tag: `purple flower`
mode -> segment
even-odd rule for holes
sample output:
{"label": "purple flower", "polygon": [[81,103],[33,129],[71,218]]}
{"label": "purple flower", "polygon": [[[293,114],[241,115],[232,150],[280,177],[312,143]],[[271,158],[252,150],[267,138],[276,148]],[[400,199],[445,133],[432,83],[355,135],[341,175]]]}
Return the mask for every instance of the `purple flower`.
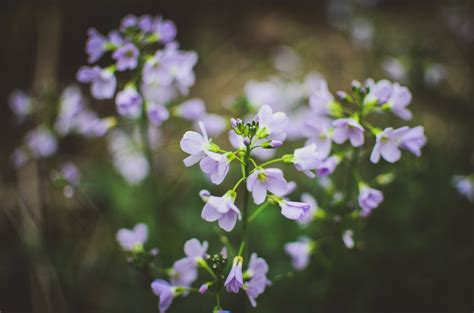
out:
{"label": "purple flower", "polygon": [[170,281],[173,286],[190,287],[193,282],[197,279],[198,275],[197,267],[195,263],[192,259],[186,257],[178,260],[173,264],[170,274]]}
{"label": "purple flower", "polygon": [[227,292],[234,293],[238,293],[240,288],[243,286],[243,282],[242,267],[243,260],[241,256],[236,256],[233,261],[233,264],[231,269],[224,284],[226,288]]}
{"label": "purple flower", "polygon": [[99,100],[104,99],[108,99],[112,98],[115,92],[116,86],[116,79],[112,70],[106,69],[102,69],[98,66],[90,67],[83,66],[78,70],[77,77],[78,81],[85,83],[91,83],[91,92],[94,97]]}
{"label": "purple flower", "polygon": [[308,238],[304,238],[298,241],[285,244],[284,248],[286,253],[291,257],[293,267],[297,270],[302,270],[307,267],[309,263],[310,255],[314,248],[314,243],[307,239]]}
{"label": "purple flower", "polygon": [[316,199],[311,195],[308,193],[303,193],[301,196],[301,201],[309,205],[308,213],[298,220],[298,224],[299,223],[303,225],[307,225],[314,219],[316,211],[318,210],[318,207]]}
{"label": "purple flower", "polygon": [[126,87],[125,89],[117,93],[116,100],[116,104],[117,112],[122,116],[128,118],[134,119],[138,118],[141,114],[142,108],[142,98],[134,87]]}
{"label": "purple flower", "polygon": [[295,167],[298,171],[302,171],[309,177],[314,179],[315,175],[311,170],[317,169],[320,163],[320,159],[316,148],[316,144],[311,144],[302,148],[296,149],[293,155],[293,162]]}
{"label": "purple flower", "polygon": [[153,19],[150,15],[144,15],[138,18],[138,26],[143,33],[147,33],[152,31],[152,27]]}
{"label": "purple flower", "polygon": [[138,22],[138,18],[134,15],[130,14],[122,18],[120,25],[120,30],[123,31],[128,28],[136,26]]}
{"label": "purple flower", "polygon": [[176,114],[181,117],[187,120],[193,121],[197,121],[203,118],[206,113],[206,110],[205,105],[202,99],[198,98],[194,98],[186,101],[182,103],[178,106],[176,108]]}
{"label": "purple flower", "polygon": [[409,151],[418,157],[421,156],[421,148],[426,144],[427,140],[424,134],[424,129],[421,125],[416,127],[412,128],[402,135],[400,147]]}
{"label": "purple flower", "polygon": [[184,249],[184,251],[187,257],[195,262],[197,262],[198,259],[202,259],[206,257],[207,253],[208,246],[208,242],[203,240],[202,245],[197,239],[193,238],[185,242]]}
{"label": "purple flower", "polygon": [[227,127],[226,119],[223,117],[219,115],[215,114],[210,114],[206,113],[201,119],[202,122],[206,127],[210,136],[219,136]]}
{"label": "purple flower", "polygon": [[33,108],[32,103],[32,99],[24,92],[20,90],[14,90],[9,96],[9,104],[10,108],[13,112],[19,119],[20,121],[22,120],[31,113]]}
{"label": "purple flower", "polygon": [[453,185],[459,193],[465,196],[470,202],[474,202],[474,176],[454,176],[452,180]]}
{"label": "purple flower", "polygon": [[288,119],[285,113],[279,112],[273,113],[271,107],[264,105],[260,109],[257,116],[259,123],[259,130],[257,136],[261,139],[265,138],[267,140],[275,140],[283,142],[286,137],[286,130],[288,123]]}
{"label": "purple flower", "polygon": [[309,100],[309,104],[312,111],[317,115],[328,115],[330,112],[330,106],[333,101],[334,103],[334,98],[328,89],[326,81],[321,80],[318,85],[318,89],[310,96]]}
{"label": "purple flower", "polygon": [[336,156],[331,156],[320,162],[320,163],[317,167],[316,172],[318,176],[323,177],[327,176],[333,173],[335,170],[339,162],[339,158]]}
{"label": "purple flower", "polygon": [[211,222],[218,221],[218,225],[223,229],[229,233],[234,227],[236,223],[237,219],[241,219],[240,211],[234,203],[235,201],[235,193],[229,190],[224,196],[220,197],[210,196],[202,211],[201,216],[205,221]]}
{"label": "purple flower", "polygon": [[94,28],[90,28],[88,31],[88,39],[86,45],[86,51],[89,57],[87,61],[91,64],[96,62],[102,57],[106,50],[107,38],[101,34]]}
{"label": "purple flower", "polygon": [[148,237],[148,227],[144,224],[136,224],[132,230],[123,228],[118,231],[116,235],[116,239],[124,251],[128,251],[141,250]]}
{"label": "purple flower", "polygon": [[79,170],[76,165],[70,162],[66,162],[68,163],[63,164],[60,170],[61,175],[68,184],[74,186],[79,184],[80,180],[80,174]]}
{"label": "purple flower", "polygon": [[159,307],[160,313],[164,313],[169,308],[173,301],[176,289],[176,287],[171,286],[167,281],[159,279],[157,279],[152,282],[151,286],[153,293],[159,297]]}
{"label": "purple flower", "polygon": [[349,249],[350,249],[354,248],[355,244],[353,238],[353,231],[351,230],[346,230],[343,234],[342,239],[345,246]]}
{"label": "purple flower", "polygon": [[162,105],[158,104],[151,103],[147,103],[147,113],[148,119],[151,123],[152,124],[157,127],[161,126],[161,124],[169,118],[169,113],[166,107]]}
{"label": "purple flower", "polygon": [[279,169],[273,168],[267,169],[258,169],[253,172],[247,179],[246,185],[248,190],[252,192],[253,199],[256,204],[260,204],[264,202],[267,195],[267,191],[271,192],[277,196],[281,196],[285,194],[287,190],[287,182],[283,176],[283,172]]}
{"label": "purple flower", "polygon": [[363,215],[361,216],[367,216],[371,213],[373,209],[377,208],[384,199],[383,193],[379,190],[375,189],[365,186],[364,186],[360,188],[358,199],[359,206],[363,209],[361,214]]}
{"label": "purple flower", "polygon": [[203,123],[200,122],[199,125],[201,129],[202,134],[192,131],[187,131],[180,142],[180,146],[182,150],[186,153],[190,154],[184,161],[185,166],[189,167],[197,163],[201,160],[207,156],[205,152],[209,150],[210,145],[210,141],[207,135],[206,129]]}
{"label": "purple flower", "polygon": [[340,144],[344,143],[348,138],[354,147],[359,147],[363,145],[364,141],[364,129],[358,122],[353,119],[349,118],[343,118],[334,121],[333,126],[335,127],[333,135],[333,139],[336,143]]}
{"label": "purple flower", "polygon": [[403,127],[396,129],[390,127],[385,129],[377,135],[376,139],[376,143],[374,147],[370,156],[370,161],[373,163],[378,163],[381,155],[387,162],[394,163],[400,159],[401,155],[400,147],[403,136],[408,133],[409,129],[408,127]]}
{"label": "purple flower", "polygon": [[198,291],[199,291],[200,294],[203,295],[207,292],[209,287],[209,283],[205,283],[201,285]]}
{"label": "purple flower", "polygon": [[124,71],[128,69],[132,70],[136,68],[138,62],[139,50],[134,44],[130,43],[125,43],[122,47],[118,48],[112,55],[113,59],[115,59],[117,63],[116,63],[118,71]]}
{"label": "purple flower", "polygon": [[263,106],[263,105],[267,105],[276,110],[282,110],[286,105],[284,100],[281,94],[281,89],[274,82],[270,81],[262,81],[262,82],[251,80],[245,84],[244,89],[245,96],[254,108],[259,108]]}
{"label": "purple flower", "polygon": [[166,44],[174,40],[175,36],[176,38],[177,30],[175,25],[172,21],[168,20],[164,20],[160,17],[159,17],[154,20],[152,25],[151,26],[151,31],[157,36],[158,40],[159,41]]}
{"label": "purple flower", "polygon": [[57,139],[50,130],[42,126],[40,126],[32,130],[27,133],[25,138],[26,144],[29,149],[34,156],[40,158],[48,157],[56,153],[57,149]]}
{"label": "purple flower", "polygon": [[290,201],[289,201],[285,199],[281,199],[278,204],[280,205],[282,215],[289,219],[299,221],[304,220],[309,213],[310,209],[310,205],[302,202]]}
{"label": "purple flower", "polygon": [[306,144],[315,143],[317,147],[318,156],[322,159],[324,159],[328,157],[331,151],[332,145],[332,135],[330,132],[328,127],[313,126],[313,119],[310,119],[306,124],[308,135],[307,133],[309,139]]}
{"label": "purple flower", "polygon": [[406,108],[410,103],[412,99],[412,95],[408,88],[404,86],[400,86],[400,85],[394,82],[392,92],[389,99],[388,98],[387,104],[391,109],[393,113],[399,117],[404,120],[412,120],[412,113]]}
{"label": "purple flower", "polygon": [[243,285],[243,289],[244,289],[253,307],[256,307],[256,298],[265,291],[266,287],[272,283],[267,279],[266,275],[268,271],[268,265],[266,261],[261,257],[257,257],[257,253],[252,253],[247,271],[246,271],[244,276],[250,279]]}
{"label": "purple flower", "polygon": [[58,116],[55,122],[55,128],[58,133],[63,136],[67,134],[73,130],[77,130],[77,118],[81,113],[85,111],[85,101],[83,97],[79,87],[75,85],[71,85],[66,88],[63,92],[60,101],[60,106]]}
{"label": "purple flower", "polygon": [[203,172],[208,175],[213,183],[218,185],[224,180],[229,170],[231,160],[230,158],[230,154],[220,154],[208,151],[205,152],[207,156],[200,161],[200,167]]}
{"label": "purple flower", "polygon": [[386,103],[390,96],[392,92],[392,85],[390,81],[386,80],[381,80],[376,83],[373,83],[373,81],[370,81],[369,84],[370,91],[369,92],[364,99],[364,105],[382,104]]}

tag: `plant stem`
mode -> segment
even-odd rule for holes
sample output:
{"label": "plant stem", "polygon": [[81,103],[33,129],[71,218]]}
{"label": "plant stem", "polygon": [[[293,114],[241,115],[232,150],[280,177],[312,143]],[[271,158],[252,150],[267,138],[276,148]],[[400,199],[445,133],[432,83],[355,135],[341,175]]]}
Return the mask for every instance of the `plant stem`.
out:
{"label": "plant stem", "polygon": [[247,146],[246,153],[244,159],[245,164],[244,169],[245,178],[244,181],[245,183],[243,189],[244,187],[244,195],[243,212],[242,237],[241,249],[244,250],[239,253],[245,255],[245,252],[247,244],[247,229],[248,219],[249,193],[248,189],[246,187],[246,181],[249,175],[250,169],[249,163],[251,148],[250,150],[250,146]]}
{"label": "plant stem", "polygon": [[249,218],[248,222],[250,222],[256,218],[260,213],[270,205],[270,202],[265,202],[265,203],[261,205],[261,206],[257,208]]}

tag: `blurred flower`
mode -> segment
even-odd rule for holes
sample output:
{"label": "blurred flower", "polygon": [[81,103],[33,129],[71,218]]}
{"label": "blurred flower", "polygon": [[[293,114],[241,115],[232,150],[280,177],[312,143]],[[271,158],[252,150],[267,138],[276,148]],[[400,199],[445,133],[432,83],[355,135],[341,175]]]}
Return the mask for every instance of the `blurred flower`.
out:
{"label": "blurred flower", "polygon": [[[159,41],[166,44],[167,43],[171,42],[176,37],[177,31],[175,24],[170,20],[164,20],[160,17],[156,17],[151,25],[151,31],[155,34]],[[142,24],[143,26],[143,21]]]}
{"label": "blurred flower", "polygon": [[28,132],[25,137],[25,141],[26,145],[35,157],[42,158],[51,156],[56,153],[57,149],[57,140],[51,131],[47,128],[43,126],[40,126]]}
{"label": "blurred flower", "polygon": [[118,71],[132,70],[136,68],[138,63],[139,50],[134,44],[130,43],[125,43],[122,47],[118,48],[112,55],[112,58],[116,60],[116,67]]}
{"label": "blurred flower", "polygon": [[407,70],[400,60],[396,58],[392,57],[388,57],[383,61],[382,66],[385,71],[390,77],[392,80],[403,82],[407,80]]}
{"label": "blurred flower", "polygon": [[287,189],[287,182],[284,177],[282,170],[275,168],[270,168],[266,169],[258,169],[253,172],[247,179],[246,183],[248,191],[252,192],[253,199],[256,204],[260,204],[264,202],[267,195],[267,191],[271,192],[276,195],[281,196],[285,194]]}
{"label": "blurred flower", "polygon": [[387,80],[381,80],[376,83],[371,79],[368,79],[366,82],[367,87],[370,88],[369,93],[365,96],[364,101],[364,105],[383,104],[387,102],[392,92],[392,83]]}
{"label": "blurred flower", "polygon": [[355,18],[352,22],[351,32],[351,36],[357,46],[366,49],[371,47],[375,30],[373,24],[368,20],[364,18]]}
{"label": "blurred flower", "polygon": [[201,121],[205,126],[210,136],[219,136],[227,127],[227,123],[225,118],[219,115],[215,114],[210,114],[206,113],[201,119]]}
{"label": "blurred flower", "polygon": [[199,121],[199,126],[201,129],[202,135],[196,132],[192,131],[187,131],[183,136],[180,142],[180,146],[182,150],[187,153],[191,155],[184,159],[184,164],[188,167],[194,165],[205,157],[207,156],[205,152],[209,150],[210,141],[207,135],[206,129],[203,123]]}
{"label": "blurred flower", "polygon": [[14,150],[11,157],[11,160],[16,168],[20,168],[21,167],[27,163],[29,159],[28,153],[22,148],[18,148]]}
{"label": "blurred flower", "polygon": [[340,158],[336,156],[330,156],[320,162],[316,169],[316,174],[321,177],[327,176],[333,173],[335,170],[340,160]]}
{"label": "blurred flower", "polygon": [[178,260],[174,263],[170,272],[170,281],[173,286],[186,287],[190,287],[193,282],[197,279],[198,275],[196,264],[188,258],[183,258]]}
{"label": "blurred flower", "polygon": [[318,209],[317,201],[316,200],[311,194],[307,193],[303,193],[301,196],[301,201],[309,206],[308,212],[303,217],[296,221],[300,224],[303,225],[308,225],[314,219],[316,212]]}
{"label": "blurred flower", "polygon": [[469,201],[474,203],[474,177],[473,175],[469,176],[462,176],[458,175],[460,176],[454,176],[452,179],[453,186],[455,187],[460,194],[465,196]]}
{"label": "blurred flower", "polygon": [[23,91],[19,90],[14,90],[9,96],[9,100],[8,100],[10,108],[19,120],[20,122],[33,111],[33,103],[32,99],[28,94]]}
{"label": "blurred flower", "polygon": [[88,39],[86,43],[86,51],[88,55],[88,62],[91,64],[96,62],[102,57],[106,50],[107,38],[101,34],[94,28],[90,28],[88,31]]}
{"label": "blurred flower", "polygon": [[203,172],[208,175],[213,183],[218,185],[224,180],[229,170],[231,160],[229,159],[230,155],[226,154],[220,154],[208,151],[205,152],[207,156],[200,161],[200,167]]}
{"label": "blurred flower", "polygon": [[242,267],[243,260],[241,256],[236,256],[233,261],[233,264],[231,269],[224,283],[224,285],[226,288],[227,292],[234,293],[238,293],[240,288],[243,286],[243,282]]}
{"label": "blurred flower", "polygon": [[259,123],[259,130],[257,134],[258,139],[277,140],[283,142],[287,136],[285,132],[288,124],[288,119],[285,113],[279,112],[273,113],[272,109],[267,105],[263,105],[260,109],[257,115]]}
{"label": "blurred flower", "polygon": [[165,106],[159,104],[151,103],[147,103],[147,114],[149,122],[153,125],[157,127],[161,126],[161,124],[165,121],[169,119],[169,112]]}
{"label": "blurred flower", "polygon": [[229,190],[225,195],[221,197],[209,196],[209,197],[202,211],[201,216],[205,221],[211,222],[218,221],[218,225],[223,229],[229,233],[234,227],[237,221],[237,219],[241,219],[240,211],[234,203],[235,201],[235,193]]}
{"label": "blurred flower", "polygon": [[291,74],[296,73],[300,70],[301,66],[301,60],[299,56],[295,51],[295,50],[288,46],[281,46],[276,49],[274,55],[273,62],[276,69],[283,72]]}
{"label": "blurred flower", "polygon": [[445,78],[447,74],[447,70],[445,66],[441,64],[435,63],[431,64],[425,68],[424,75],[424,82],[427,86],[432,87],[434,87],[441,83]]}
{"label": "blurred flower", "polygon": [[404,135],[409,131],[409,127],[405,126],[397,129],[393,129],[392,127],[387,128],[377,135],[376,139],[376,143],[374,147],[370,156],[370,161],[373,163],[378,163],[381,155],[387,162],[394,163],[400,159],[401,155],[400,147],[401,141]]}
{"label": "blurred flower", "polygon": [[244,283],[243,287],[253,307],[256,307],[256,298],[264,292],[267,286],[272,283],[267,279],[266,275],[268,271],[268,265],[266,261],[261,257],[257,257],[257,253],[252,253],[248,267],[247,271],[244,273],[244,277],[249,280]]}
{"label": "blurred flower", "polygon": [[401,138],[401,142],[400,147],[409,151],[415,155],[415,156],[420,157],[421,155],[421,148],[426,144],[427,140],[426,136],[424,134],[424,126],[418,126],[413,128],[412,128],[403,134]]}
{"label": "blurred flower", "polygon": [[74,130],[77,130],[76,123],[77,123],[76,119],[78,115],[82,112],[86,110],[85,105],[85,100],[83,96],[79,87],[75,85],[69,85],[63,92],[61,96],[60,101],[59,112],[54,125],[55,129],[59,134],[63,136]]}
{"label": "blurred flower", "polygon": [[358,200],[359,206],[363,209],[361,215],[365,217],[371,214],[373,209],[377,208],[384,199],[383,193],[379,190],[368,187],[369,186],[362,185],[359,189],[359,193]]}
{"label": "blurred flower", "polygon": [[311,109],[315,114],[320,115],[328,115],[330,111],[330,106],[334,99],[333,95],[329,91],[326,81],[322,80],[320,84],[318,89],[313,93],[309,99],[309,104]]}
{"label": "blurred flower", "polygon": [[349,249],[350,249],[354,248],[355,244],[353,238],[353,231],[351,230],[347,230],[345,231],[344,232],[342,238],[344,245]]}
{"label": "blurred flower", "polygon": [[412,99],[411,93],[407,87],[394,83],[393,86],[390,97],[387,101],[387,105],[390,107],[392,112],[399,117],[404,120],[412,120],[412,113],[406,108],[410,103]]}
{"label": "blurred flower", "polygon": [[286,243],[284,248],[286,253],[291,257],[293,266],[297,270],[303,270],[308,266],[311,252],[314,250],[314,243],[307,238],[303,238],[298,241],[289,243]]}
{"label": "blurred flower", "polygon": [[143,249],[143,244],[147,241],[148,237],[148,227],[144,224],[136,224],[133,229],[129,229],[123,228],[118,231],[116,235],[116,239],[124,251],[139,251]]}
{"label": "blurred flower", "polygon": [[113,71],[109,69],[102,69],[98,66],[90,67],[84,66],[79,69],[77,76],[77,80],[84,83],[91,83],[91,92],[94,98],[101,100],[102,99],[108,99],[112,98],[115,92],[117,82],[115,77]]}
{"label": "blurred flower", "polygon": [[[313,126],[314,124],[309,125],[307,121],[306,125],[309,131],[307,134],[308,140],[306,144],[315,143],[317,148],[318,155],[320,159],[324,159],[328,157],[331,151],[332,145],[332,134],[329,128],[325,126],[321,126],[318,122],[319,126]],[[311,123],[315,120],[311,119]]]}
{"label": "blurred flower", "polygon": [[185,242],[184,249],[184,251],[187,257],[193,261],[193,262],[197,262],[197,260],[206,258],[208,246],[208,241],[203,241],[202,244],[197,239],[193,238]]}
{"label": "blurred flower", "polygon": [[117,93],[116,100],[116,104],[117,112],[122,116],[128,118],[134,119],[138,118],[141,114],[142,110],[142,98],[141,96],[134,87],[126,87],[125,89]]}
{"label": "blurred flower", "polygon": [[344,143],[348,138],[353,146],[356,147],[360,147],[364,142],[364,129],[358,122],[353,119],[349,118],[343,118],[334,121],[333,126],[335,127],[333,135],[333,141],[339,144]]}
{"label": "blurred flower", "polygon": [[279,201],[278,200],[279,207],[280,205],[282,215],[289,219],[294,220],[301,221],[306,219],[310,209],[310,205],[306,203],[286,200],[287,199],[283,199]]}
{"label": "blurred flower", "polygon": [[294,150],[293,158],[293,162],[295,167],[298,171],[302,171],[309,177],[314,179],[315,175],[311,170],[317,169],[321,161],[318,153],[316,148],[316,144],[311,144],[301,148]]}
{"label": "blurred flower", "polygon": [[161,279],[156,279],[151,283],[151,287],[154,294],[159,297],[159,307],[160,313],[162,313],[166,312],[171,305],[173,301],[176,291],[176,287],[171,285],[166,281]]}
{"label": "blurred flower", "polygon": [[198,121],[202,119],[206,113],[206,108],[203,100],[199,98],[194,98],[186,101],[182,103],[178,106],[176,108],[176,114],[181,117],[187,120],[194,121]]}

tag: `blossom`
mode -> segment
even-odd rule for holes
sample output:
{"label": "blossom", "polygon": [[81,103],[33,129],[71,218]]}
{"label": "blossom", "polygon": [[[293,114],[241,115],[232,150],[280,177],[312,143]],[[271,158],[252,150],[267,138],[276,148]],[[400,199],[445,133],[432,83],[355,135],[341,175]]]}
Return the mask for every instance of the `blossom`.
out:
{"label": "blossom", "polygon": [[202,259],[206,257],[207,253],[208,246],[208,242],[203,240],[202,245],[197,239],[193,238],[185,242],[184,249],[184,251],[187,257],[194,261],[195,263],[198,259]]}
{"label": "blossom", "polygon": [[64,136],[73,130],[77,130],[77,118],[81,113],[85,111],[85,101],[82,95],[79,87],[75,85],[71,85],[66,88],[61,95],[59,111],[58,116],[56,120],[54,125],[55,129],[59,134]]}
{"label": "blossom", "polygon": [[402,135],[401,140],[400,147],[409,151],[418,157],[421,156],[421,148],[426,144],[427,140],[424,134],[424,130],[423,126],[419,126],[412,128]]}
{"label": "blossom", "polygon": [[339,162],[339,158],[336,156],[332,156],[325,159],[320,162],[316,169],[316,172],[318,176],[323,177],[327,176],[333,173],[335,170]]}
{"label": "blossom", "polygon": [[224,283],[224,285],[226,288],[227,292],[236,293],[238,293],[240,288],[243,286],[243,282],[242,267],[243,260],[241,256],[236,256],[233,261],[233,264],[231,269]]}
{"label": "blossom", "polygon": [[158,296],[159,296],[159,307],[160,313],[164,313],[169,308],[173,301],[175,295],[176,289],[176,288],[166,281],[161,279],[156,279],[151,283],[151,287],[154,294]]}
{"label": "blossom", "polygon": [[403,136],[409,131],[409,127],[403,127],[396,129],[390,127],[385,129],[380,133],[376,137],[376,143],[374,147],[370,156],[370,161],[377,164],[381,155],[387,162],[394,163],[400,159],[401,155],[400,147]]}
{"label": "blossom", "polygon": [[278,85],[271,81],[262,81],[262,82],[251,80],[245,84],[244,89],[244,93],[246,97],[250,103],[254,108],[259,108],[265,105],[269,106],[275,110],[280,110],[284,109],[286,105],[284,99],[281,95],[281,89]]}
{"label": "blossom", "polygon": [[88,31],[88,39],[86,43],[86,51],[89,57],[88,60],[89,63],[94,63],[98,61],[102,57],[106,50],[107,38],[101,34],[94,28],[90,28]]}
{"label": "blossom", "polygon": [[223,154],[215,153],[210,151],[206,151],[207,156],[200,161],[200,166],[201,170],[209,176],[211,180],[214,184],[220,184],[225,178],[229,170],[230,164],[231,159],[229,154]]}
{"label": "blossom", "polygon": [[257,135],[259,139],[276,140],[283,142],[286,137],[285,129],[286,130],[288,123],[288,119],[285,113],[279,112],[273,113],[271,107],[264,105],[260,109],[257,116],[259,123],[259,131]]}
{"label": "blossom", "polygon": [[157,36],[158,40],[159,41],[163,43],[168,43],[170,42],[176,37],[177,31],[175,24],[170,20],[164,20],[160,17],[156,18],[155,18],[151,26],[151,31]]}
{"label": "blossom", "polygon": [[305,123],[307,135],[309,139],[306,144],[315,143],[316,145],[319,158],[324,159],[328,157],[331,151],[332,145],[332,134],[329,127],[317,125],[319,126],[314,126],[314,119],[312,118]]}
{"label": "blossom", "polygon": [[291,257],[293,267],[297,270],[302,270],[307,267],[309,263],[310,255],[314,248],[314,243],[307,238],[303,238],[298,241],[287,243],[284,248],[286,253]]}
{"label": "blossom", "polygon": [[307,225],[314,219],[316,211],[318,210],[318,205],[316,200],[313,196],[308,193],[303,193],[301,196],[301,201],[304,203],[308,204],[309,206],[308,212],[303,217],[298,220],[298,224],[299,223],[303,225]]}
{"label": "blossom", "polygon": [[91,67],[83,66],[78,70],[77,77],[78,81],[85,83],[91,83],[91,92],[94,97],[99,100],[104,99],[108,99],[112,98],[115,92],[116,86],[116,78],[112,70],[108,69],[102,69],[97,66]]}
{"label": "blossom", "polygon": [[30,96],[24,92],[20,90],[14,90],[9,96],[9,104],[10,108],[17,117],[21,120],[23,119],[31,113],[33,108],[32,104],[32,100]]}
{"label": "blossom", "polygon": [[184,161],[185,166],[189,167],[195,164],[207,156],[205,152],[209,150],[210,142],[209,138],[208,138],[206,129],[203,123],[199,122],[199,126],[201,129],[202,134],[194,131],[187,131],[180,142],[180,146],[182,150],[186,153],[190,154]]}
{"label": "blossom", "polygon": [[197,279],[198,275],[197,269],[196,265],[194,261],[188,258],[183,258],[174,262],[170,274],[170,281],[173,286],[190,287],[193,282]]}
{"label": "blossom", "polygon": [[146,108],[148,119],[151,124],[157,127],[161,126],[161,124],[165,121],[169,119],[169,112],[165,106],[159,104],[153,103],[147,103],[147,110]]}
{"label": "blossom", "polygon": [[392,112],[399,117],[404,120],[412,120],[412,113],[406,108],[410,103],[412,99],[412,95],[408,88],[404,86],[400,86],[400,85],[394,82],[392,91],[390,97],[387,102],[387,104],[391,109]]}
{"label": "blossom", "polygon": [[226,231],[230,232],[234,227],[236,223],[237,219],[241,219],[240,211],[234,203],[235,201],[235,193],[230,191],[221,197],[209,196],[208,200],[205,205],[202,211],[201,216],[203,219],[209,222],[213,222],[217,220],[220,227]]}
{"label": "blossom", "polygon": [[134,15],[133,14],[129,14],[122,18],[120,25],[120,29],[121,31],[125,31],[128,28],[136,26],[138,22],[138,18]]}
{"label": "blossom", "polygon": [[136,224],[133,229],[129,229],[123,228],[118,231],[116,235],[116,239],[124,251],[132,251],[142,249],[143,245],[146,241],[148,237],[148,227],[144,224]]}
{"label": "blossom", "polygon": [[316,144],[311,144],[304,147],[295,150],[293,156],[293,162],[297,170],[302,171],[309,177],[313,178],[316,175],[311,171],[319,167],[320,161],[316,147]]}
{"label": "blossom", "polygon": [[405,66],[399,59],[392,57],[388,57],[382,62],[382,66],[386,73],[394,80],[399,81],[403,81],[407,80],[407,76],[408,72]]}
{"label": "blossom", "polygon": [[390,81],[386,80],[381,80],[376,83],[370,82],[368,88],[369,86],[370,89],[369,93],[365,96],[364,101],[364,105],[380,104],[384,104],[388,100],[391,95],[392,91],[392,84]]}
{"label": "blossom", "polygon": [[352,249],[355,245],[353,238],[353,231],[351,230],[346,230],[343,234],[342,239],[344,244],[348,249]]}
{"label": "blossom", "polygon": [[267,195],[267,191],[271,192],[277,196],[281,196],[285,194],[287,189],[287,182],[283,176],[283,172],[279,169],[273,168],[267,169],[258,169],[253,172],[247,179],[246,183],[248,191],[251,191],[255,203],[260,204],[264,202]]}
{"label": "blossom", "polygon": [[141,113],[142,109],[142,98],[141,96],[134,87],[127,87],[118,93],[117,92],[116,100],[116,104],[117,112],[122,116],[129,118],[135,119],[139,117]]}
{"label": "blossom", "polygon": [[334,121],[333,126],[335,127],[333,135],[333,139],[336,143],[340,144],[344,143],[348,138],[354,147],[360,147],[364,142],[364,129],[358,122],[353,119],[349,118],[343,118]]}
{"label": "blossom", "polygon": [[122,47],[118,48],[112,55],[113,59],[115,59],[117,63],[116,64],[118,71],[132,70],[136,68],[138,62],[139,50],[134,44],[130,43],[125,43]]}
{"label": "blossom", "polygon": [[57,149],[57,139],[49,129],[40,125],[39,127],[28,132],[25,137],[26,145],[34,156],[41,158],[48,157],[56,153]]}
{"label": "blossom", "polygon": [[373,209],[377,208],[384,199],[383,193],[379,190],[375,189],[365,186],[364,186],[362,187],[361,187],[359,192],[358,201],[359,205],[363,210],[361,214],[364,216],[368,216],[371,212]]}
{"label": "blossom", "polygon": [[78,185],[80,181],[80,174],[79,170],[76,165],[71,162],[66,162],[68,163],[63,164],[60,170],[61,175],[62,177],[68,184],[73,185]]}
{"label": "blossom", "polygon": [[310,96],[309,100],[309,104],[312,111],[317,115],[328,115],[330,112],[330,106],[334,101],[334,97],[330,92],[328,88],[327,84],[325,80],[320,80],[317,90]]}
{"label": "blossom", "polygon": [[250,279],[243,285],[243,289],[244,289],[253,307],[256,307],[256,298],[265,291],[266,287],[272,283],[267,279],[266,275],[268,271],[268,265],[266,261],[261,257],[257,257],[257,253],[252,253],[247,271],[245,272],[244,276]]}
{"label": "blossom", "polygon": [[280,206],[282,215],[283,215],[287,218],[292,220],[296,220],[300,221],[305,219],[308,214],[310,209],[310,205],[306,203],[286,200],[287,199],[283,199],[278,202]]}
{"label": "blossom", "polygon": [[206,109],[203,100],[198,98],[194,98],[186,101],[182,103],[178,106],[176,108],[176,114],[181,117],[187,120],[193,121],[197,121],[203,118],[206,113]]}
{"label": "blossom", "polygon": [[210,136],[218,136],[226,129],[227,125],[226,119],[223,117],[217,114],[211,114],[207,113],[202,116],[201,121],[206,127],[207,130]]}
{"label": "blossom", "polygon": [[452,180],[453,185],[459,193],[465,196],[469,201],[474,202],[474,177],[466,176],[462,176],[458,175],[460,176],[454,176]]}

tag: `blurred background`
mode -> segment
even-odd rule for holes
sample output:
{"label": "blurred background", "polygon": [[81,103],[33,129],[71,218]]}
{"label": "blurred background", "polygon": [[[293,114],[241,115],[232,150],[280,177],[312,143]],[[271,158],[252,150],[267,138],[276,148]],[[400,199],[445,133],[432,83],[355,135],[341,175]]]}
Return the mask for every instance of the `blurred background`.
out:
{"label": "blurred background", "polygon": [[[18,126],[8,106],[8,96],[15,89],[52,94],[75,82],[76,70],[87,61],[84,49],[88,27],[94,27],[104,33],[117,27],[122,17],[128,14],[159,14],[177,23],[179,41],[184,49],[197,51],[196,83],[190,95],[202,98],[212,112],[229,115],[225,105],[230,97],[241,95],[246,80],[264,80],[275,74],[274,57],[283,48],[299,55],[300,78],[313,70],[326,77],[331,91],[348,90],[352,80],[389,78],[407,85],[413,94],[414,125],[424,125],[428,141],[421,158],[401,161],[396,166],[397,180],[384,189],[385,202],[366,222],[357,239],[362,243],[350,251],[339,243],[330,246],[316,255],[307,271],[295,273],[288,279],[289,260],[282,248],[285,242],[295,240],[300,233],[296,225],[270,212],[256,222],[252,245],[271,265],[271,279],[276,276],[274,283],[258,300],[257,312],[471,312],[474,308],[474,262],[473,205],[452,186],[453,175],[468,175],[474,172],[474,5],[472,1],[345,0],[323,1],[236,1],[56,0],[3,0],[0,15],[1,50],[0,119],[0,312],[157,312],[157,302],[143,277],[128,266],[115,241],[115,231],[144,221],[150,228],[150,245],[160,247],[160,256],[167,265],[182,256],[182,245],[187,238],[196,237],[210,241],[215,253],[220,245],[214,228],[199,218],[202,204],[197,195],[200,189],[219,190],[202,177],[198,169],[185,170],[177,141],[189,126],[173,121],[164,135],[165,145],[156,154],[160,180],[158,187],[145,183],[130,187],[116,172],[108,159],[106,142],[69,138],[60,143],[60,152],[55,158],[18,170],[11,164],[11,154],[21,141],[26,129]],[[72,160],[82,169],[83,183],[73,199],[66,198],[51,182],[51,172],[57,161]],[[208,312],[213,299],[191,296],[175,303],[169,312]],[[104,114],[115,111],[113,102],[89,100],[90,108]],[[229,300],[229,309],[237,308],[235,300]],[[88,87],[82,86],[85,94],[90,98]]]}

